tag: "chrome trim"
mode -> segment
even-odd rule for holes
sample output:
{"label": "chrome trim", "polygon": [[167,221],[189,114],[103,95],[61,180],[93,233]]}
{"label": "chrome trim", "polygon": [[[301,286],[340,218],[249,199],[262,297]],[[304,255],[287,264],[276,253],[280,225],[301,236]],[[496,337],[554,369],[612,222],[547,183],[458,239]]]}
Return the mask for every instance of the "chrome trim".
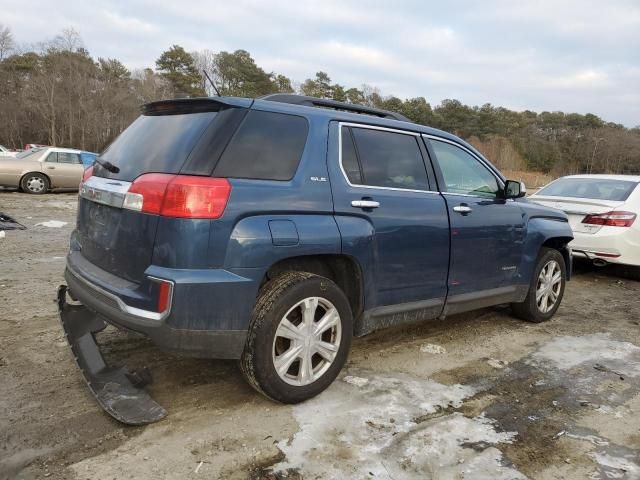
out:
{"label": "chrome trim", "polygon": [[129,306],[120,298],[116,295],[101,288],[83,277],[67,265],[68,272],[88,287],[105,296],[115,301],[121,311],[134,316],[146,319],[158,321],[164,320],[169,314],[171,310],[174,288],[174,282],[168,280],[150,276],[148,278],[157,282],[164,282],[170,284],[170,291],[167,309],[163,312],[154,312]]}
{"label": "chrome trim", "polygon": [[406,131],[402,130],[375,126],[350,122],[338,122],[338,134],[339,138],[338,147],[338,154],[339,166],[345,180],[350,187],[393,191],[422,193],[435,194],[439,195],[441,192],[428,190],[408,189],[402,188],[378,186],[359,184],[352,184],[349,179],[343,166],[342,159],[342,126],[375,130],[386,131],[419,137],[420,133]]}
{"label": "chrome trim", "polygon": [[86,181],[80,184],[79,192],[79,196],[93,202],[118,208],[122,208],[125,196],[131,186],[131,182],[117,180],[100,177],[92,176]]}
{"label": "chrome trim", "polygon": [[454,211],[460,213],[470,213],[472,210],[469,206],[461,205],[453,207],[453,209]]}
{"label": "chrome trim", "polygon": [[339,126],[344,126],[362,128],[368,128],[366,129],[385,131],[396,133],[404,134],[419,137],[421,134],[417,132],[412,132],[404,130],[384,127],[376,126],[372,125],[362,124],[351,122],[339,122]]}
{"label": "chrome trim", "polygon": [[350,203],[353,207],[362,208],[378,208],[380,205],[380,203],[376,201],[368,200],[354,200]]}
{"label": "chrome trim", "polygon": [[485,160],[477,155],[473,151],[466,147],[454,141],[440,137],[430,134],[422,134],[422,137],[439,141],[453,145],[465,151],[480,162],[489,172],[490,174],[494,176],[501,186],[504,189],[505,183],[500,177],[496,175],[496,169]]}

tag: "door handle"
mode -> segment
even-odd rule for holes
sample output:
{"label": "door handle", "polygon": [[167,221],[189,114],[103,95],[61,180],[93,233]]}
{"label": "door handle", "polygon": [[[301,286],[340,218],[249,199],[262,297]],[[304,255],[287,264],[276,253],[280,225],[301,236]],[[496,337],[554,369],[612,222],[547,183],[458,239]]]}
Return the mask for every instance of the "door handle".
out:
{"label": "door handle", "polygon": [[353,207],[362,208],[378,208],[380,205],[380,203],[376,201],[370,200],[354,200],[350,203]]}
{"label": "door handle", "polygon": [[48,166],[47,169],[55,169],[55,167],[53,166]]}
{"label": "door handle", "polygon": [[462,204],[454,207],[453,208],[454,211],[463,214],[461,215],[466,215],[472,212],[472,208],[465,204]]}

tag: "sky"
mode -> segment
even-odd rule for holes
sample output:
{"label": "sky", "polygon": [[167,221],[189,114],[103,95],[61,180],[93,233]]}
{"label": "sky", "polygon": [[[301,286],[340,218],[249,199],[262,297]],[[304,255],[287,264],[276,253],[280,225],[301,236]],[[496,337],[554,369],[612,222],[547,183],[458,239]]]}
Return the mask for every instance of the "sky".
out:
{"label": "sky", "polygon": [[152,66],[161,53],[175,43],[189,51],[247,49],[263,69],[283,74],[300,83],[320,70],[327,72],[333,81],[349,87],[366,84],[378,87],[383,94],[404,97],[424,96],[433,106],[450,97],[471,105],[491,104],[518,110],[594,113],[604,119],[632,127],[640,124],[640,0],[450,0],[434,2],[402,0],[388,1],[324,0],[315,2],[278,0],[234,0],[225,2],[193,0],[114,0],[98,2],[71,0],[0,0],[0,23],[10,27],[18,44],[26,45],[50,39],[67,27],[78,31],[92,56],[117,58],[132,69]]}

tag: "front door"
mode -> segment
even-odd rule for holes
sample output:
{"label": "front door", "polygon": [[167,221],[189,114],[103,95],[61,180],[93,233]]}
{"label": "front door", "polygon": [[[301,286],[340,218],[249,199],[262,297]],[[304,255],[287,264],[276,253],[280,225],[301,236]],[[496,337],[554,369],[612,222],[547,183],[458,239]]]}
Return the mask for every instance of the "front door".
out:
{"label": "front door", "polygon": [[516,294],[517,284],[522,283],[518,271],[523,251],[525,232],[524,212],[517,202],[502,198],[502,181],[479,157],[462,145],[445,139],[430,136],[424,138],[434,156],[434,166],[439,178],[440,188],[446,200],[451,224],[451,261],[449,277],[449,303],[470,303],[463,310],[508,300]]}
{"label": "front door", "polygon": [[[402,321],[440,315],[446,296],[446,282],[449,254],[449,230],[445,200],[436,190],[431,166],[425,163],[426,150],[417,133],[357,124],[331,122],[329,146],[338,144],[339,148],[329,149],[328,164],[334,200],[335,217],[341,232],[343,253],[355,256],[364,268],[374,272],[369,285],[365,285],[365,310],[378,309],[376,315],[387,316],[388,324]],[[412,311],[416,313],[402,317],[401,312]]]}

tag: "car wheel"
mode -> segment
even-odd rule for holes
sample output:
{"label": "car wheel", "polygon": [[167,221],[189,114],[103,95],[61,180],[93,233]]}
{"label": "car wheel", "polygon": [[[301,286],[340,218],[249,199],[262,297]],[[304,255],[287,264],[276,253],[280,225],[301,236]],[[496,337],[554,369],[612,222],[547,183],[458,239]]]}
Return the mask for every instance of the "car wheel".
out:
{"label": "car wheel", "polygon": [[48,178],[44,175],[39,173],[27,173],[22,179],[20,185],[23,191],[30,194],[42,194],[46,193],[49,189],[49,182]]}
{"label": "car wheel", "polygon": [[325,390],[334,380],[346,361],[352,340],[352,312],[345,294],[335,283],[324,277],[305,272],[287,272],[271,280],[262,288],[253,311],[247,340],[240,364],[244,376],[255,389],[271,399],[284,403],[297,403],[313,397]]}
{"label": "car wheel", "polygon": [[531,322],[538,323],[548,320],[555,314],[561,303],[566,285],[566,267],[563,255],[558,250],[547,248],[541,248],[527,296],[523,302],[511,304],[512,310],[517,317]]}

